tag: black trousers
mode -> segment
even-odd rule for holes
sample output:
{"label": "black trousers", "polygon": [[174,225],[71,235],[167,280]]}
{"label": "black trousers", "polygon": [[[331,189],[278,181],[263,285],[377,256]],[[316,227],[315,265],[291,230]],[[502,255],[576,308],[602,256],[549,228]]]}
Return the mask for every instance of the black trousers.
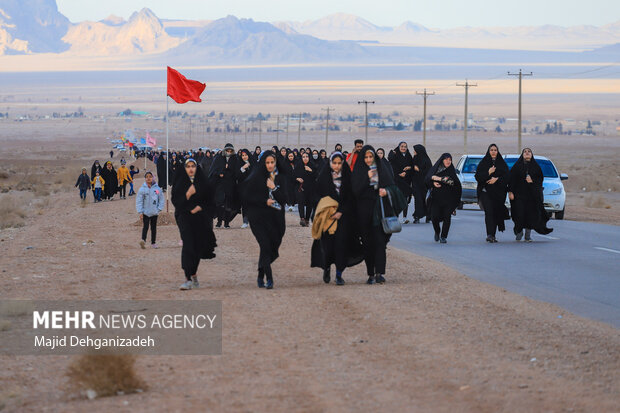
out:
{"label": "black trousers", "polygon": [[[441,238],[447,238],[451,223],[452,209],[446,206],[434,205],[431,208],[431,218],[435,233],[440,233]],[[444,224],[440,227],[440,223]]]}
{"label": "black trousers", "polygon": [[361,237],[363,248],[365,261],[367,269],[367,275],[372,276],[376,274],[385,274],[386,268],[386,253],[387,241],[386,236],[382,229],[381,225],[376,226],[363,226],[361,229]]}
{"label": "black trousers", "polygon": [[414,212],[413,217],[418,219],[422,219],[427,215],[426,204],[426,196],[427,192],[426,188],[419,188],[418,186],[414,186],[413,190],[414,204]]}
{"label": "black trousers", "polygon": [[157,221],[158,217],[157,215],[150,217],[143,215],[143,223],[142,236],[142,240],[146,241],[146,239],[149,227],[150,225],[151,233],[151,244],[156,244]]}
{"label": "black trousers", "polygon": [[484,210],[485,216],[485,221],[486,231],[487,235],[495,236],[496,234],[498,224],[496,221],[496,215],[498,211],[496,211],[496,206],[489,196],[486,192],[481,192],[480,198],[480,202]]}
{"label": "black trousers", "polygon": [[126,196],[126,182],[120,185],[119,186],[119,190],[121,198]]}
{"label": "black trousers", "polygon": [[314,205],[309,196],[307,196],[305,191],[297,192],[297,200],[298,208],[300,219],[304,219],[309,220],[312,215]]}
{"label": "black trousers", "polygon": [[198,252],[197,245],[199,241],[199,235],[197,230],[193,224],[191,217],[184,214],[180,214],[176,218],[183,243],[181,255],[181,263],[187,280],[191,280],[191,276],[196,274],[201,258]]}

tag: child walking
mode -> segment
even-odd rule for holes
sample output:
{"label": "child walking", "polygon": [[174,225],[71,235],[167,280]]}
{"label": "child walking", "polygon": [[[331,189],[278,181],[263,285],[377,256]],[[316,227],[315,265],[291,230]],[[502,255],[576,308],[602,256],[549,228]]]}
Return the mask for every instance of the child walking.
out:
{"label": "child walking", "polygon": [[104,179],[100,176],[100,172],[96,171],[92,181],[91,182],[94,193],[95,203],[97,202],[101,202],[102,193],[104,188],[105,183]]}
{"label": "child walking", "polygon": [[133,182],[134,176],[140,172],[139,168],[138,170],[134,165],[131,165],[129,169],[130,169],[129,173],[131,178],[130,182],[129,180],[130,190],[128,195],[131,196],[135,195],[136,193],[134,190]]}
{"label": "child walking", "polygon": [[157,219],[159,213],[163,210],[164,204],[164,198],[162,190],[153,179],[153,174],[147,171],[145,174],[145,182],[138,191],[136,198],[136,209],[143,222],[142,237],[140,243],[141,248],[145,250],[146,239],[149,227],[150,225],[151,233],[151,248],[158,248],[156,241]]}
{"label": "child walking", "polygon": [[91,187],[91,181],[88,175],[87,176],[86,168],[82,168],[82,172],[78,177],[76,182],[75,187],[79,187],[81,203],[83,206],[86,202],[86,196],[87,192]]}

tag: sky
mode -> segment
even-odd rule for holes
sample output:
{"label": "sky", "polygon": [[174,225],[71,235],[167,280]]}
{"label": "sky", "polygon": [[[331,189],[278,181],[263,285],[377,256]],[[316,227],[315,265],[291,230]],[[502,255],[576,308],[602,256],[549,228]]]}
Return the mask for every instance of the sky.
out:
{"label": "sky", "polygon": [[57,0],[59,10],[73,22],[88,20],[100,20],[112,14],[126,18],[136,11],[148,6],[160,19],[214,20],[228,15],[268,22],[287,20],[299,21],[314,20],[338,12],[357,15],[379,26],[396,26],[408,20],[432,28],[448,28],[466,26],[513,26],[550,24],[564,26],[570,26],[586,24],[598,26],[620,21],[620,0],[614,0],[445,0],[393,0],[385,1],[363,0],[207,0]]}

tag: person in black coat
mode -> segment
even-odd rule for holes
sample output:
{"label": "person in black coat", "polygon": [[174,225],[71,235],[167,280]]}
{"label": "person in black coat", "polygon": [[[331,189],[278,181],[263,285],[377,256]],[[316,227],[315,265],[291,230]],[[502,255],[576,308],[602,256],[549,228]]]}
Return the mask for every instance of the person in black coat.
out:
{"label": "person in black coat", "polygon": [[209,172],[209,179],[214,183],[215,191],[215,202],[217,214],[217,228],[221,227],[224,221],[224,228],[230,228],[230,223],[234,218],[239,209],[239,204],[236,197],[236,184],[237,170],[240,166],[232,144],[227,143],[223,151],[217,154],[214,159],[213,163]]}
{"label": "person in black coat", "polygon": [[[255,164],[254,158],[250,152],[246,149],[241,149],[239,157],[240,165],[236,172],[236,179],[237,183],[236,188],[238,192],[237,195],[237,199],[242,199],[240,191],[243,186],[243,182],[248,178],[252,171]],[[243,221],[242,228],[247,228],[249,225],[249,221],[247,215],[247,210],[242,201],[241,205],[241,209]]]}
{"label": "person in black coat", "polygon": [[169,175],[168,184],[171,185],[175,182],[175,173],[183,168],[183,159],[175,152],[173,152],[170,159],[169,164],[169,168],[170,168],[168,173]]}
{"label": "person in black coat", "polygon": [[414,220],[413,223],[416,224],[420,223],[420,219],[427,217],[427,223],[428,221],[428,209],[426,203],[426,198],[428,190],[426,183],[426,176],[432,165],[432,163],[423,145],[419,144],[414,145],[414,151],[412,177],[412,190],[415,208],[413,216]]}
{"label": "person in black coat", "polygon": [[339,203],[336,212],[330,217],[336,222],[336,232],[332,235],[327,231],[323,232],[320,239],[314,241],[312,246],[311,267],[319,267],[323,269],[323,281],[328,284],[331,279],[330,268],[333,263],[336,267],[336,285],[344,285],[343,273],[346,268],[358,264],[363,260],[364,256],[353,230],[352,225],[355,219],[355,207],[352,189],[350,168],[346,164],[345,156],[338,152],[334,152],[331,156],[329,165],[322,169],[317,180],[316,192],[319,199],[329,197]]}
{"label": "person in black coat", "polygon": [[118,182],[117,173],[113,166],[112,161],[107,161],[100,175],[105,182],[103,195],[103,199],[113,200],[115,193],[118,192]]}
{"label": "person in black coat", "polygon": [[356,221],[355,225],[361,236],[368,277],[367,284],[385,283],[386,261],[386,248],[391,236],[384,233],[380,220],[376,220],[375,211],[379,198],[383,198],[386,217],[393,208],[387,200],[387,187],[395,185],[389,166],[377,156],[372,146],[366,145],[360,151],[352,172],[352,187],[354,198],[356,202]]}
{"label": "person in black coat", "polygon": [[462,188],[452,161],[452,156],[448,153],[444,153],[427,173],[426,183],[431,189],[431,197],[432,201],[430,210],[431,218],[435,232],[435,240],[446,244],[451,222],[451,218],[452,214],[456,209],[460,202]]}
{"label": "person in black coat", "polygon": [[289,205],[289,211],[292,211],[292,207],[297,203],[296,192],[295,168],[297,164],[298,160],[297,160],[294,152],[288,150],[285,161],[282,164],[283,173],[285,174],[286,182],[285,188],[286,196],[286,204]]}
{"label": "person in black coat", "polygon": [[259,288],[273,289],[273,277],[271,265],[279,256],[279,248],[286,229],[284,206],[286,199],[283,187],[285,177],[278,171],[276,154],[271,151],[265,151],[261,155],[250,176],[244,181],[242,189],[243,202],[247,209],[247,214],[252,232],[258,242],[260,249],[257,284]]}
{"label": "person in black coat", "polygon": [[91,180],[87,173],[87,169],[83,167],[81,173],[78,177],[76,182],[75,187],[79,187],[81,201],[83,204],[86,200],[86,193],[91,187]]}
{"label": "person in black coat", "polygon": [[157,179],[157,183],[161,188],[164,193],[167,189],[168,184],[167,173],[167,169],[169,166],[167,159],[167,154],[163,151],[158,158],[156,163]]}
{"label": "person in black coat", "polygon": [[515,234],[517,242],[521,240],[523,236],[523,232],[525,229],[525,241],[531,242],[531,230],[533,229],[537,232],[544,235],[551,233],[554,230],[546,226],[549,218],[544,208],[543,190],[542,186],[544,177],[540,167],[534,158],[531,148],[525,148],[517,161],[510,170],[508,188]]}
{"label": "person in black coat", "polygon": [[406,199],[407,205],[403,211],[403,220],[405,224],[410,223],[407,218],[408,206],[411,201],[412,193],[412,180],[413,158],[408,150],[407,143],[403,141],[399,143],[398,147],[393,151],[391,151],[388,159],[394,173],[394,181],[401,192]]}
{"label": "person in black coat", "polygon": [[183,243],[181,255],[181,263],[186,280],[181,286],[180,290],[188,290],[199,287],[196,273],[201,259],[211,259],[215,257],[214,250],[216,246],[216,240],[212,227],[213,192],[207,178],[201,168],[194,159],[189,158],[175,176],[175,181],[172,188],[171,200],[175,208],[175,218]]}
{"label": "person in black coat", "polygon": [[485,155],[478,165],[475,175],[477,183],[477,196],[479,203],[485,214],[485,221],[487,237],[486,241],[492,243],[497,242],[496,231],[504,232],[505,228],[504,220],[508,219],[509,214],[505,204],[509,174],[509,169],[505,161],[500,153],[496,144],[490,144]]}
{"label": "person in black coat", "polygon": [[318,174],[316,165],[310,160],[309,153],[305,152],[295,166],[294,172],[297,204],[300,218],[300,225],[306,227],[308,226],[315,204],[315,182]]}

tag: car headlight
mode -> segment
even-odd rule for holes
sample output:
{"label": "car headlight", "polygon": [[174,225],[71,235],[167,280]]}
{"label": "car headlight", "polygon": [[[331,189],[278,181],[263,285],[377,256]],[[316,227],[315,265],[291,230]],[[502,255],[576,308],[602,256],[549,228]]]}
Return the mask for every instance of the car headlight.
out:
{"label": "car headlight", "polygon": [[559,187],[555,189],[550,192],[551,195],[558,195],[562,193],[562,187]]}

